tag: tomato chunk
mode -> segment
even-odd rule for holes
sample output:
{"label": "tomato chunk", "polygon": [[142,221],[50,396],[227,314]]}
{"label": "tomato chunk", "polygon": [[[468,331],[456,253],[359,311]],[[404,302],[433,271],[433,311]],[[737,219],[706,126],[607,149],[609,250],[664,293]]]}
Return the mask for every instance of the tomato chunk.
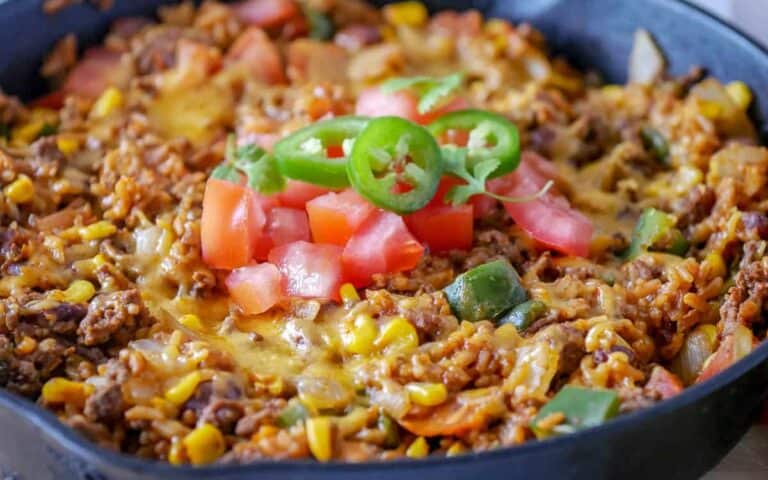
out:
{"label": "tomato chunk", "polygon": [[282,207],[275,207],[268,211],[266,215],[266,223],[263,234],[260,237],[254,252],[254,257],[258,260],[262,260],[266,259],[270,251],[275,247],[298,241],[310,241],[310,231],[306,212],[304,210]]}
{"label": "tomato chunk", "polygon": [[118,68],[121,58],[121,54],[104,48],[91,48],[85,51],[83,57],[67,76],[62,88],[65,93],[78,95],[90,98],[96,98],[115,81],[118,74]]}
{"label": "tomato chunk", "polygon": [[247,314],[260,314],[272,308],[281,298],[281,273],[275,265],[267,263],[256,265],[251,265],[238,268],[229,273],[225,281],[229,294],[237,305]]}
{"label": "tomato chunk", "polygon": [[325,243],[343,246],[366,219],[375,211],[375,207],[351,189],[339,193],[329,192],[310,201],[306,204],[310,227],[314,241],[318,243]]}
{"label": "tomato chunk", "polygon": [[252,77],[267,84],[275,84],[284,83],[286,78],[282,59],[277,47],[269,38],[264,31],[256,27],[250,27],[237,37],[227,54],[226,59],[228,63],[241,63],[245,65]]}
{"label": "tomato chunk", "polygon": [[269,261],[275,264],[283,275],[282,288],[286,295],[305,298],[339,299],[339,290],[343,282],[341,257],[343,248],[333,245],[315,244],[303,241],[299,241],[274,248],[269,254]]}
{"label": "tomato chunk", "polygon": [[285,189],[278,194],[278,198],[282,205],[293,208],[305,208],[307,202],[313,199],[329,192],[329,189],[305,182],[294,180],[288,180]]}
{"label": "tomato chunk", "polygon": [[402,218],[394,213],[383,211],[378,211],[363,223],[344,248],[343,259],[345,276],[357,286],[364,286],[369,284],[373,275],[379,273],[393,273],[412,269],[418,264],[424,254],[424,248],[413,236],[408,230]]}
{"label": "tomato chunk", "polygon": [[278,26],[287,22],[299,14],[299,6],[292,0],[245,0],[235,3],[233,6],[237,17],[242,21],[247,24],[266,28]]}
{"label": "tomato chunk", "polygon": [[251,261],[253,245],[258,241],[264,222],[263,214],[254,205],[251,191],[245,187],[227,181],[211,178],[207,182],[203,200],[203,208],[201,222],[201,241],[202,257],[206,264],[214,268],[231,269],[246,265]]}
{"label": "tomato chunk", "polygon": [[684,388],[682,381],[675,374],[660,366],[655,366],[652,371],[649,379],[645,387],[646,389],[657,393],[663,399],[668,399],[681,393]]}
{"label": "tomato chunk", "polygon": [[[588,256],[593,229],[592,223],[586,216],[571,207],[566,198],[553,188],[542,197],[528,202],[518,203],[504,202],[504,208],[516,223],[536,240],[548,247],[566,254],[578,256]],[[498,194],[517,197],[535,194],[543,188],[554,172],[546,160],[531,152],[524,152],[519,167],[509,174],[489,182],[489,189]]]}
{"label": "tomato chunk", "polygon": [[418,95],[408,90],[400,90],[393,92],[385,92],[376,86],[365,90],[358,96],[356,107],[356,115],[376,117],[381,116],[399,116],[421,124],[430,123],[441,115],[452,111],[467,108],[468,104],[465,99],[459,97],[455,98],[434,110],[421,115],[418,110]]}
{"label": "tomato chunk", "polygon": [[443,252],[455,249],[467,250],[472,246],[473,236],[473,207],[470,203],[453,207],[449,205],[437,206],[428,206],[423,209],[405,217],[405,223],[416,238],[428,246],[432,252]]}

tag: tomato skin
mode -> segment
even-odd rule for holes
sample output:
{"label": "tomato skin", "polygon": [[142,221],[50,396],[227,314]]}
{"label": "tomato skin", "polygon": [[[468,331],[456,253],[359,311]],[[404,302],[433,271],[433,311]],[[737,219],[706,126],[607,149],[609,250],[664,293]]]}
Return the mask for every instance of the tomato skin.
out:
{"label": "tomato skin", "polygon": [[59,109],[63,107],[65,98],[65,92],[62,90],[57,90],[36,99],[31,102],[32,106],[42,108]]}
{"label": "tomato skin", "polygon": [[62,91],[66,94],[74,94],[85,97],[92,98],[98,97],[112,82],[121,60],[121,54],[104,48],[90,48],[84,52],[83,57],[71,71],[67,77],[62,87]]}
{"label": "tomato skin", "polygon": [[242,309],[245,314],[260,314],[272,308],[281,299],[281,273],[275,265],[268,263],[263,263],[258,265],[250,265],[238,268],[229,273],[225,281],[229,294],[236,304]]}
{"label": "tomato skin", "polygon": [[250,27],[237,37],[227,53],[226,57],[227,63],[242,63],[246,65],[252,77],[267,84],[278,84],[286,82],[286,78],[282,59],[276,45],[270,39],[264,31],[256,27]]}
{"label": "tomato skin", "polygon": [[309,201],[306,205],[313,240],[317,243],[325,243],[344,246],[363,222],[374,213],[375,207],[354,191],[350,189],[338,193],[330,192]]}
{"label": "tomato skin", "polygon": [[677,376],[661,366],[655,366],[652,371],[649,379],[645,387],[646,389],[659,394],[665,400],[677,395],[683,391],[684,387],[683,383]]}
{"label": "tomato skin", "polygon": [[383,116],[399,116],[420,124],[426,124],[430,123],[441,115],[452,111],[467,108],[468,104],[466,100],[460,97],[455,98],[433,111],[423,114],[418,113],[418,95],[408,90],[399,90],[391,93],[385,92],[378,87],[373,87],[363,91],[358,97],[355,111],[356,115],[376,117]]}
{"label": "tomato skin", "polygon": [[339,300],[339,290],[343,282],[341,257],[343,248],[333,245],[316,244],[303,241],[299,241],[274,248],[269,254],[269,261],[277,266],[283,276],[282,289],[286,295],[304,298],[319,298]]}
{"label": "tomato skin", "polygon": [[476,195],[470,198],[469,202],[473,207],[473,214],[475,219],[485,218],[497,208],[498,200],[495,199],[486,195]]}
{"label": "tomato skin", "polygon": [[287,22],[299,14],[299,9],[296,3],[292,0],[245,0],[235,3],[233,6],[236,16],[246,24],[267,28],[278,26]]}
{"label": "tomato skin", "polygon": [[449,205],[437,206],[429,206],[419,211],[404,217],[405,222],[412,234],[421,242],[427,245],[431,252],[439,253],[456,249],[467,250],[472,247],[473,235],[473,207],[470,203],[453,207]]}
{"label": "tomato skin", "polygon": [[307,202],[331,191],[329,189],[305,182],[294,180],[288,180],[285,189],[278,194],[278,199],[282,205],[293,208],[305,208]]}
{"label": "tomato skin", "polygon": [[254,208],[250,190],[242,186],[223,180],[211,178],[207,181],[204,196],[201,223],[201,246],[203,260],[209,267],[223,269],[233,269],[247,264],[251,261],[253,246],[261,234],[260,229],[259,211]]}
{"label": "tomato skin", "polygon": [[383,211],[378,211],[362,224],[358,230],[347,243],[343,255],[344,271],[347,278],[357,286],[369,285],[374,274],[381,273],[394,273],[414,268],[420,261],[424,253],[424,248],[413,236],[408,230],[402,218],[394,213]]}
{"label": "tomato skin", "polygon": [[266,222],[263,233],[260,237],[256,245],[254,252],[254,257],[258,260],[263,260],[267,258],[270,251],[275,247],[298,241],[310,241],[310,231],[306,212],[304,210],[282,207],[276,207],[269,210],[266,214]]}
{"label": "tomato skin", "polygon": [[[544,245],[565,254],[584,257],[588,256],[593,229],[591,221],[580,212],[572,208],[566,199],[553,188],[548,193],[538,199],[521,203],[502,202],[510,217],[534,239]],[[545,160],[532,152],[524,152],[520,164],[516,170],[504,176],[489,182],[488,189],[500,195],[516,197],[536,194],[544,187],[554,171]]]}

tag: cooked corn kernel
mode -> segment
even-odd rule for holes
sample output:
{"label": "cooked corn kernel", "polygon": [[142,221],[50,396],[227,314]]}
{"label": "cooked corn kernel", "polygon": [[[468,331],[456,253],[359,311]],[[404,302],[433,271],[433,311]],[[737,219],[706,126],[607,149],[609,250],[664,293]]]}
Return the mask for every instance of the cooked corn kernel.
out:
{"label": "cooked corn kernel", "polygon": [[79,231],[81,238],[86,241],[94,240],[108,237],[116,233],[117,229],[115,225],[107,221],[100,221],[79,229]]}
{"label": "cooked corn kernel", "polygon": [[22,174],[13,182],[5,187],[4,192],[5,196],[9,198],[13,202],[19,204],[28,202],[33,199],[35,190],[33,182],[28,176]]}
{"label": "cooked corn kernel", "polygon": [[183,377],[173,386],[165,392],[165,398],[176,405],[181,405],[189,399],[194,393],[202,379],[202,377],[199,371],[193,371]]}
{"label": "cooked corn kernel", "polygon": [[315,417],[307,419],[305,425],[308,443],[310,450],[315,458],[321,462],[325,462],[331,459],[333,447],[332,442],[332,426],[330,418],[326,417]]}
{"label": "cooked corn kernel", "polygon": [[392,26],[388,25],[382,25],[379,30],[380,30],[380,34],[382,39],[386,42],[392,42],[397,40],[397,32]]}
{"label": "cooked corn kernel", "polygon": [[457,456],[465,452],[465,448],[464,447],[460,442],[457,442],[452,444],[450,448],[446,451],[446,456],[449,457]]}
{"label": "cooked corn kernel", "polygon": [[714,276],[723,276],[727,272],[727,268],[724,261],[722,255],[716,252],[709,252],[705,258],[705,262],[709,265]]}
{"label": "cooked corn kernel", "polygon": [[184,447],[187,455],[190,461],[193,465],[205,465],[213,462],[221,456],[224,452],[226,447],[225,440],[221,432],[213,425],[205,423],[186,435],[182,441]]}
{"label": "cooked corn kernel", "polygon": [[69,136],[60,136],[56,140],[58,150],[62,153],[66,155],[70,155],[78,150],[80,146],[80,142],[77,138]]}
{"label": "cooked corn kernel", "polygon": [[359,295],[355,287],[350,283],[344,283],[340,288],[340,296],[342,300],[345,304],[352,303],[360,301]]}
{"label": "cooked corn kernel", "polygon": [[188,328],[192,330],[201,330],[203,327],[201,319],[197,315],[191,314],[185,314],[179,318],[179,323]]}
{"label": "cooked corn kernel", "polygon": [[285,382],[282,377],[278,377],[271,381],[267,385],[267,390],[270,394],[274,396],[278,396],[284,392],[286,388]]}
{"label": "cooked corn kernel", "polygon": [[358,314],[349,326],[349,330],[342,333],[341,337],[342,343],[347,351],[355,354],[366,355],[372,352],[374,347],[374,343],[378,334],[378,329],[375,320],[368,314]]}
{"label": "cooked corn kernel", "polygon": [[700,113],[707,118],[712,120],[716,119],[722,115],[722,107],[717,103],[711,101],[703,100],[699,100],[698,105]]}
{"label": "cooked corn kernel", "polygon": [[385,325],[374,344],[378,348],[382,348],[391,346],[398,350],[406,351],[415,349],[418,345],[418,333],[412,324],[405,317],[395,317]]}
{"label": "cooked corn kernel", "polygon": [[34,141],[46,125],[43,120],[33,120],[25,124],[14,128],[11,133],[11,138],[14,145],[25,145]]}
{"label": "cooked corn kernel", "polygon": [[424,437],[419,437],[411,443],[406,451],[406,455],[411,458],[422,458],[426,457],[429,453],[429,447]]}
{"label": "cooked corn kernel", "polygon": [[96,290],[92,283],[86,280],[76,280],[70,284],[68,288],[64,292],[64,300],[70,303],[86,303],[96,294]]}
{"label": "cooked corn kernel", "polygon": [[261,425],[256,433],[252,436],[252,440],[258,440],[262,438],[266,438],[271,437],[275,435],[279,432],[279,428],[273,425]]}
{"label": "cooked corn kernel", "polygon": [[106,264],[107,263],[107,259],[103,254],[99,253],[92,258],[92,261],[95,267],[100,267]]}
{"label": "cooked corn kernel", "polygon": [[390,4],[384,7],[383,12],[385,18],[388,23],[398,26],[403,26],[418,27],[424,25],[428,16],[427,8],[421,3],[417,1],[406,1]]}
{"label": "cooked corn kernel", "polygon": [[623,98],[624,92],[624,88],[618,85],[609,84],[602,87],[601,92],[610,100],[615,102],[619,102]]}
{"label": "cooked corn kernel", "polygon": [[123,103],[123,95],[116,87],[110,87],[104,91],[94,104],[91,111],[91,116],[95,118],[103,118],[109,115],[113,112],[121,107]]}
{"label": "cooked corn kernel", "polygon": [[16,346],[15,350],[17,354],[21,355],[25,355],[31,353],[35,351],[37,347],[37,341],[33,338],[28,336],[24,336],[20,342]]}
{"label": "cooked corn kernel", "polygon": [[167,459],[170,464],[175,465],[180,465],[184,463],[183,450],[181,441],[174,439],[169,450]]}
{"label": "cooked corn kernel", "polygon": [[85,400],[94,390],[93,386],[85,383],[72,381],[61,377],[54,377],[47,381],[42,388],[41,397],[45,403],[70,403],[78,405],[84,404]]}
{"label": "cooked corn kernel", "polygon": [[447,389],[442,383],[410,383],[405,387],[409,395],[410,400],[418,405],[427,406],[434,406],[443,403],[447,398]]}
{"label": "cooked corn kernel", "polygon": [[738,81],[728,83],[725,88],[729,96],[739,109],[744,110],[748,109],[753,100],[753,95],[750,88],[744,82]]}

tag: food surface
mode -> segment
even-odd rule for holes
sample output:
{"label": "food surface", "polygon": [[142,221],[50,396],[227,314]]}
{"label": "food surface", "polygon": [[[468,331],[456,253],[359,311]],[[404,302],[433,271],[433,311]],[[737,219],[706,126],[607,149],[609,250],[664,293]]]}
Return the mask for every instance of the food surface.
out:
{"label": "food surface", "polygon": [[675,396],[688,386],[712,377],[749,353],[765,337],[764,311],[768,294],[768,157],[747,114],[753,94],[740,80],[724,84],[696,69],[680,79],[666,75],[664,58],[647,31],[637,32],[626,85],[612,85],[549,54],[544,38],[531,26],[484,18],[477,11],[428,13],[421,3],[409,1],[378,9],[356,0],[246,0],[234,3],[203,2],[161,7],[156,17],[117,20],[101,46],[79,50],[74,35],[61,39],[41,66],[53,92],[27,104],[0,93],[0,386],[38,402],[94,442],[114,450],[176,464],[245,463],[274,458],[356,462],[404,457],[451,456],[520,444],[585,429]]}

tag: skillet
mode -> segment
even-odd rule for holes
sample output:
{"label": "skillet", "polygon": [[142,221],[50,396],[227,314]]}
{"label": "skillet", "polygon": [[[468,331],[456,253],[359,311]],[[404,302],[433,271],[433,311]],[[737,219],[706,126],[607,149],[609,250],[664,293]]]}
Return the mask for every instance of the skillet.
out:
{"label": "skillet", "polygon": [[[718,463],[747,430],[768,393],[768,343],[763,343],[752,354],[716,377],[656,406],[620,417],[600,427],[570,435],[510,448],[455,457],[362,464],[319,464],[307,461],[293,462],[266,461],[245,466],[175,467],[118,454],[94,445],[60,423],[54,416],[28,401],[0,390],[0,478],[16,480],[170,480],[193,479],[227,480],[292,479],[373,479],[474,478],[492,479],[607,478],[631,479],[662,478],[697,478]],[[768,84],[768,53],[742,33],[685,2],[672,0],[474,0],[426,1],[432,10],[477,8],[489,16],[529,21],[544,32],[553,50],[563,54],[577,66],[598,70],[608,81],[623,82],[634,29],[642,27],[650,30],[668,56],[672,74],[683,74],[692,65],[702,65],[723,81],[743,79],[759,92]],[[0,84],[8,92],[28,99],[43,92],[44,84],[37,76],[40,60],[58,38],[69,32],[77,32],[81,44],[95,43],[115,18],[127,15],[151,15],[157,6],[169,0],[116,0],[114,8],[103,14],[85,6],[74,6],[51,18],[42,14],[42,0],[11,0],[0,4]],[[768,111],[768,97],[758,97],[751,113],[760,126],[763,144],[768,140],[763,114]]]}

